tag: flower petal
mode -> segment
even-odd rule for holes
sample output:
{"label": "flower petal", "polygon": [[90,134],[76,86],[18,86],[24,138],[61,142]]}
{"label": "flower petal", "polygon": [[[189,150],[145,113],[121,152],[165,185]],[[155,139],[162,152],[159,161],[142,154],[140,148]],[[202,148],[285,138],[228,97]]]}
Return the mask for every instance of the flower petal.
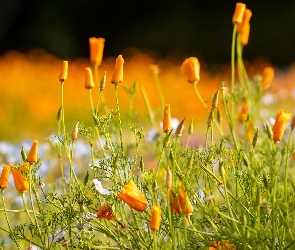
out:
{"label": "flower petal", "polygon": [[103,189],[101,182],[96,179],[93,179],[93,183],[94,183],[97,190],[100,194],[106,195],[110,195],[111,193],[112,192],[108,190],[104,188]]}

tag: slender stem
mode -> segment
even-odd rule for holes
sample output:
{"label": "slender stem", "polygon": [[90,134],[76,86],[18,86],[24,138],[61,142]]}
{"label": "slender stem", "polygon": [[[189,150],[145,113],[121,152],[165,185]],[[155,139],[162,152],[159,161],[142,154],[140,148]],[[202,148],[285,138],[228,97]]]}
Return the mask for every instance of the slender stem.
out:
{"label": "slender stem", "polygon": [[14,232],[13,234],[12,231],[9,219],[8,217],[6,208],[5,203],[4,193],[4,189],[1,189],[2,193],[2,199],[3,209],[5,216],[6,221],[9,228],[9,233],[11,234],[11,238],[15,243],[16,244],[18,249],[20,250],[21,248],[14,236]]}
{"label": "slender stem", "polygon": [[232,37],[231,54],[231,89],[232,93],[234,92],[234,88],[235,74],[235,52],[236,30],[237,26],[235,22],[234,24]]}
{"label": "slender stem", "polygon": [[[188,250],[188,244],[187,231],[187,227],[186,223],[187,224],[186,216],[186,212],[185,210],[182,217],[183,221],[184,237],[185,245],[185,249]],[[185,204],[184,209],[186,206]]]}
{"label": "slender stem", "polygon": [[[96,84],[98,85],[99,81],[99,75],[98,68],[99,70],[99,65],[95,64],[93,65],[94,69],[94,76]],[[110,111],[109,110],[106,104],[106,103],[103,93],[101,93],[101,96],[102,104],[106,114]]]}
{"label": "slender stem", "polygon": [[172,244],[173,250],[176,250],[176,247],[174,233],[174,228],[172,216],[171,203],[171,192],[172,192],[171,188],[168,188],[167,191],[167,202],[168,214],[170,229],[170,233],[172,241]]}
{"label": "slender stem", "polygon": [[[66,194],[65,180],[64,169],[62,157],[62,145],[60,141],[58,145],[59,149],[59,151],[58,155],[60,163],[60,167],[62,179],[62,183],[63,189],[64,194]],[[58,123],[58,135],[61,139],[61,120],[59,120]]]}
{"label": "slender stem", "polygon": [[158,70],[154,70],[154,78],[158,92],[160,97],[161,105],[162,110],[164,110],[165,102],[163,94],[160,83],[159,78]]}
{"label": "slender stem", "polygon": [[119,107],[118,92],[118,84],[115,84],[116,96],[116,103],[118,115],[119,125],[120,136],[121,148],[122,155],[124,156],[123,140],[122,124],[120,113]]}
{"label": "slender stem", "polygon": [[24,196],[25,194],[25,192],[22,192],[21,195],[24,207],[25,210],[31,222],[34,224],[34,223],[30,214],[27,207],[26,201]]}
{"label": "slender stem", "polygon": [[155,230],[151,233],[153,233],[153,240],[154,246],[154,250],[157,250],[158,248],[157,244],[158,246],[157,237],[157,231]]}

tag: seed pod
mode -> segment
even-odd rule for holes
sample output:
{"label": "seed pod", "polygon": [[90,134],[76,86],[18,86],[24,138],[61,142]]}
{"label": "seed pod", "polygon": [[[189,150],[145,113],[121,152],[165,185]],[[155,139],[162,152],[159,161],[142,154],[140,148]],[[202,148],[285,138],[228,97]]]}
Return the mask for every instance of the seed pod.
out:
{"label": "seed pod", "polygon": [[58,121],[62,120],[62,107],[60,107],[57,114],[57,119]]}
{"label": "seed pod", "polygon": [[143,158],[144,157],[140,156],[140,167],[139,167],[141,172],[144,172],[145,169],[144,164]]}
{"label": "seed pod", "polygon": [[208,127],[212,126],[213,118],[213,113],[214,115],[213,107],[210,112],[208,117],[207,122]]}
{"label": "seed pod", "polygon": [[104,89],[106,84],[106,71],[105,71],[100,83],[100,91],[101,93]]}
{"label": "seed pod", "polygon": [[272,129],[269,124],[266,120],[264,120],[266,127],[266,129],[269,140],[273,140],[273,133]]}
{"label": "seed pod", "polygon": [[259,187],[257,187],[256,200],[256,205],[259,206],[261,205],[261,192]]}
{"label": "seed pod", "polygon": [[191,122],[188,129],[188,133],[189,135],[193,134],[193,119],[191,119]]}
{"label": "seed pod", "polygon": [[268,177],[267,176],[265,172],[263,172],[263,183],[265,188],[268,189],[269,187]]}

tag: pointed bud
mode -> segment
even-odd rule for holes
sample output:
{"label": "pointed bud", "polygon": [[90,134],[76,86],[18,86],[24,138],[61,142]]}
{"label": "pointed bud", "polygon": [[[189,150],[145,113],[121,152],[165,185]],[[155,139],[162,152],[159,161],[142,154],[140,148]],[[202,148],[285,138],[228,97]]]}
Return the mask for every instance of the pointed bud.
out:
{"label": "pointed bud", "polygon": [[183,125],[186,118],[186,116],[178,125],[178,126],[175,133],[178,137],[182,136],[182,133],[184,129],[184,126]]}
{"label": "pointed bud", "polygon": [[213,117],[214,112],[212,108],[211,110],[208,117],[207,121],[207,125],[210,127],[211,125],[212,127]]}
{"label": "pointed bud", "polygon": [[187,166],[185,166],[189,169],[191,169],[193,165],[194,153],[193,149],[190,156],[190,157],[187,163]]}
{"label": "pointed bud", "polygon": [[124,58],[123,60],[122,55],[119,55],[117,59],[116,60],[115,69],[112,77],[111,82],[112,83],[116,85],[120,83],[123,83],[123,70]]}
{"label": "pointed bud", "polygon": [[211,106],[212,106],[213,110],[214,109],[218,106],[218,100],[219,88],[214,95]]}
{"label": "pointed bud", "polygon": [[295,117],[294,115],[291,121],[290,126],[293,130],[295,127]]}
{"label": "pointed bud", "polygon": [[163,146],[168,146],[168,145],[170,142],[170,135],[171,137],[172,130],[169,130],[171,131],[167,133],[163,141]]}
{"label": "pointed bud", "polygon": [[105,71],[100,83],[100,91],[101,93],[104,89],[106,84],[106,71]]}
{"label": "pointed bud", "polygon": [[264,120],[266,127],[266,131],[269,139],[272,140],[273,140],[273,133],[272,129],[269,124],[266,120]]}
{"label": "pointed bud", "polygon": [[27,158],[26,152],[24,151],[24,147],[22,146],[21,152],[22,160],[25,162]]}
{"label": "pointed bud", "polygon": [[38,145],[38,141],[36,140],[35,139],[28,155],[26,159],[26,161],[32,163],[36,163],[37,161]]}
{"label": "pointed bud", "polygon": [[172,186],[172,174],[169,168],[166,173],[166,186],[167,188],[171,188]]}
{"label": "pointed bud", "polygon": [[259,187],[257,187],[256,200],[256,205],[259,206],[261,205],[261,192]]}
{"label": "pointed bud", "polygon": [[163,125],[163,132],[168,133],[171,129],[172,128],[171,121],[170,108],[170,104],[166,104],[164,108],[164,112]]}
{"label": "pointed bud", "polygon": [[191,122],[188,129],[188,133],[189,135],[193,134],[193,119],[191,119]]}
{"label": "pointed bud", "polygon": [[259,127],[257,128],[252,141],[252,146],[255,147],[257,145],[258,137]]}
{"label": "pointed bud", "polygon": [[57,119],[58,121],[62,120],[62,107],[60,107],[57,114]]}
{"label": "pointed bud", "polygon": [[72,130],[72,134],[71,135],[73,140],[76,140],[78,135],[78,131],[79,121],[79,119],[76,124],[74,126]]}
{"label": "pointed bud", "polygon": [[236,5],[234,13],[232,18],[232,22],[235,23],[241,23],[243,18],[244,13],[246,8],[246,4],[244,4],[239,2],[237,3],[236,4]]}

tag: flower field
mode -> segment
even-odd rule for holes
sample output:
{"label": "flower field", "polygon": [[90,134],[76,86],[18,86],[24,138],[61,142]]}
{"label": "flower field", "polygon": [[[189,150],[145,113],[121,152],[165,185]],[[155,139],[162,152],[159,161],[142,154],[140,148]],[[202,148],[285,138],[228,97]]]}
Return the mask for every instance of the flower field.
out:
{"label": "flower field", "polygon": [[266,59],[260,58],[253,62],[243,61],[243,52],[248,42],[252,12],[243,3],[237,3],[232,19],[233,25],[233,35],[230,65],[211,67],[193,56],[181,59],[171,57],[163,59],[156,54],[150,54],[134,49],[126,49],[116,58],[103,58],[103,50],[108,41],[93,37],[89,39],[90,59],[61,60],[39,49],[26,54],[15,51],[6,52],[0,59],[0,89],[3,97],[0,102],[1,120],[0,161],[2,165],[2,173],[0,177],[1,201],[0,212],[0,249],[155,249],[274,249],[294,249],[295,242],[294,159],[294,135],[295,121],[293,104],[295,97],[293,66],[286,70],[277,69]]}

